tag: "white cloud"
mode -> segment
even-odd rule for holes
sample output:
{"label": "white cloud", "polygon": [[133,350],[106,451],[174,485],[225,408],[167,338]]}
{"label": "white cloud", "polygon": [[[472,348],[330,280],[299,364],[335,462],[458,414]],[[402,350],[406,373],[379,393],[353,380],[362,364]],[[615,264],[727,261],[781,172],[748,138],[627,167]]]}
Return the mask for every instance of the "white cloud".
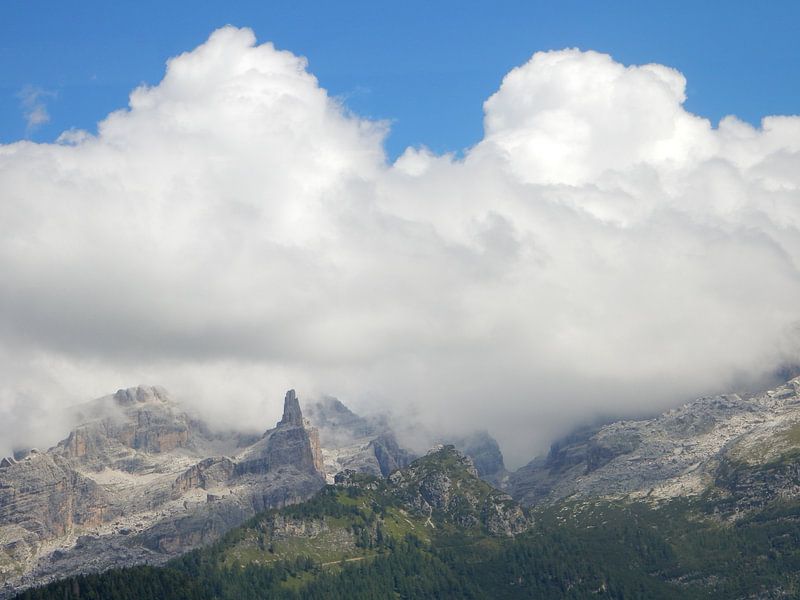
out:
{"label": "white cloud", "polygon": [[388,127],[351,114],[319,86],[303,59],[256,41],[251,31],[224,27],[198,48],[171,60],[161,83],[133,91],[128,109],[112,113],[99,125],[97,136],[67,131],[56,145],[18,142],[0,148],[0,355],[0,437],[8,444],[58,435],[30,427],[58,405],[141,382],[162,384],[221,422],[265,426],[277,418],[283,389],[294,386],[305,396],[329,392],[362,409],[389,407],[399,414],[414,414],[432,429],[490,427],[517,463],[577,422],[597,414],[647,412],[694,395],[758,381],[782,365],[797,363],[800,314],[800,117],[768,117],[758,129],[729,116],[718,127],[684,110],[684,76],[664,65],[622,66],[603,54],[573,50],[539,53],[510,73],[485,105],[485,138],[460,159],[413,148],[388,165],[381,146]]}
{"label": "white cloud", "polygon": [[23,112],[23,116],[26,122],[26,129],[28,134],[44,124],[50,122],[50,116],[45,103],[46,98],[54,98],[56,93],[33,86],[24,86],[18,95]]}
{"label": "white cloud", "polygon": [[626,171],[638,165],[650,165],[663,170],[678,169],[713,156],[718,145],[707,121],[685,111],[681,106],[685,98],[685,79],[677,70],[655,64],[626,67],[613,61],[608,55],[574,50],[538,52],[528,63],[511,71],[504,79],[500,90],[485,102],[485,138],[478,150],[504,155],[521,180],[530,183],[557,183],[580,185],[592,182],[609,170]]}

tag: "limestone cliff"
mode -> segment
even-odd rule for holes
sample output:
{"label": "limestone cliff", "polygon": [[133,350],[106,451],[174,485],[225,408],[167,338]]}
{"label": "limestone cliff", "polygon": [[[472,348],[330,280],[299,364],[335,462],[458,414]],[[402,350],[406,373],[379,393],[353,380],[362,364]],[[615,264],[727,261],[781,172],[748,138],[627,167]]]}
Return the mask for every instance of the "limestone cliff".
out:
{"label": "limestone cliff", "polygon": [[209,542],[258,511],[302,501],[324,485],[319,434],[304,419],[294,390],[286,394],[283,417],[276,427],[258,438],[236,433],[215,432],[207,424],[187,413],[161,388],[139,387],[120,391],[77,408],[76,419],[80,422],[63,441],[46,452],[32,451],[19,459],[5,456],[0,463],[0,599],[32,584],[82,571],[93,571],[145,562],[160,563],[174,555]]}
{"label": "limestone cliff", "polygon": [[293,389],[287,391],[284,401],[284,406],[282,419],[278,422],[277,427],[302,427],[304,424],[303,417],[295,390]]}
{"label": "limestone cliff", "polygon": [[310,421],[318,435],[323,470],[329,483],[333,483],[336,473],[346,469],[378,476],[387,476],[393,471],[409,464],[416,457],[400,445],[385,420],[379,417],[365,418],[354,413],[336,398],[329,397],[307,405],[305,409]]}
{"label": "limestone cliff", "polygon": [[318,432],[303,417],[295,391],[290,389],[286,394],[282,419],[277,423],[275,428],[267,431],[259,442],[249,447],[237,458],[237,473],[265,473],[289,466],[306,473],[318,475],[322,475],[322,456]]}
{"label": "limestone cliff", "polygon": [[795,378],[774,389],[752,395],[730,394],[701,398],[650,419],[620,421],[597,427],[583,429],[553,444],[548,455],[537,458],[510,476],[508,488],[513,496],[525,504],[548,504],[566,497],[645,497],[653,500],[708,494],[729,499],[732,515],[778,498],[800,497],[800,473],[796,460],[800,453],[800,378]]}
{"label": "limestone cliff", "polygon": [[457,449],[472,459],[475,465],[479,477],[496,487],[502,488],[506,483],[508,473],[505,467],[503,456],[498,443],[486,430],[473,432],[469,435],[449,440]]}

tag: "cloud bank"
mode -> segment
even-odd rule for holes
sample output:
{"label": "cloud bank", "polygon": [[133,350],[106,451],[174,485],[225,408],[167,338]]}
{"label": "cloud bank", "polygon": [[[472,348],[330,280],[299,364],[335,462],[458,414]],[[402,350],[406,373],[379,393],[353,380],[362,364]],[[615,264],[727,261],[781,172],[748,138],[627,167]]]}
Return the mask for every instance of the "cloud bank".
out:
{"label": "cloud bank", "polygon": [[800,117],[766,116],[758,128],[728,116],[716,126],[683,109],[686,83],[680,72],[662,65],[623,66],[604,54],[574,50],[540,52],[511,72],[484,105],[484,138],[461,158],[412,147],[390,164],[381,145],[388,125],[355,116],[322,89],[302,58],[257,42],[251,30],[225,27],[196,49],[169,60],[162,82],[133,90],[128,108],[108,115],[95,134],[67,130],[54,145],[22,141],[0,147],[0,435],[3,445],[52,443],[64,434],[50,423],[62,406],[139,383],[161,384],[222,425],[266,427],[277,418],[283,390],[295,386],[303,397],[329,393],[362,410],[389,410],[440,431],[488,427],[514,462],[520,463],[576,423],[597,415],[646,413],[704,392],[751,384],[800,358]]}

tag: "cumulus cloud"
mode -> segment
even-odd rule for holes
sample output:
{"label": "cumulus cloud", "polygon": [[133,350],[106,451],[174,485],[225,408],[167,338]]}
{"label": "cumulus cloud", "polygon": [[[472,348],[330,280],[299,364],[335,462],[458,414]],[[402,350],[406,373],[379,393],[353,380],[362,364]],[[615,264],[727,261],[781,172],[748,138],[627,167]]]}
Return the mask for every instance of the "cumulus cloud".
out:
{"label": "cumulus cloud", "polygon": [[485,104],[485,136],[461,158],[412,147],[390,164],[381,147],[389,126],[355,116],[322,89],[302,58],[257,42],[249,29],[218,29],[201,47],[169,60],[162,82],[133,90],[128,108],[113,113],[98,125],[98,134],[68,131],[53,145],[22,141],[0,147],[0,439],[8,446],[63,434],[33,426],[63,405],[141,382],[161,384],[222,425],[266,427],[278,417],[283,389],[295,386],[305,398],[329,393],[362,410],[389,410],[403,419],[418,420],[435,432],[490,428],[514,463],[520,463],[575,424],[602,414],[644,414],[705,392],[757,384],[777,369],[800,360],[800,117],[766,117],[758,128],[729,116],[716,126],[684,109],[685,79],[665,65],[623,66],[604,54],[574,50],[541,52],[510,72]]}

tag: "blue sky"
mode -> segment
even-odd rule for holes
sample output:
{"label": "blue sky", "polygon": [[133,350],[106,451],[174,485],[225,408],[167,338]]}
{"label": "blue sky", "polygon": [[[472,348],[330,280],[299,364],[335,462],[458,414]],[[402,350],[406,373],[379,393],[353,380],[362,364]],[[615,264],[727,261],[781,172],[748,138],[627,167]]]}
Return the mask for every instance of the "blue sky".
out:
{"label": "blue sky", "polygon": [[[153,84],[162,78],[165,59],[201,44],[215,28],[228,23],[253,28],[260,42],[267,41],[308,58],[311,71],[332,94],[343,97],[350,108],[359,115],[392,120],[392,131],[386,143],[390,156],[395,156],[407,146],[424,144],[438,152],[461,150],[479,141],[482,131],[482,102],[497,89],[504,74],[539,50],[575,47],[604,51],[625,64],[656,62],[678,68],[688,78],[688,109],[714,121],[731,112],[754,124],[767,114],[797,114],[800,94],[800,37],[796,34],[800,5],[797,1],[745,2],[671,2],[647,7],[641,2],[416,2],[166,2],[57,2],[5,0],[0,6],[0,143],[26,138],[48,142],[70,126],[93,130],[94,124],[112,110],[126,106],[129,91],[142,82]],[[22,96],[30,89],[44,91],[39,97],[51,120],[31,129],[26,126]]]}

